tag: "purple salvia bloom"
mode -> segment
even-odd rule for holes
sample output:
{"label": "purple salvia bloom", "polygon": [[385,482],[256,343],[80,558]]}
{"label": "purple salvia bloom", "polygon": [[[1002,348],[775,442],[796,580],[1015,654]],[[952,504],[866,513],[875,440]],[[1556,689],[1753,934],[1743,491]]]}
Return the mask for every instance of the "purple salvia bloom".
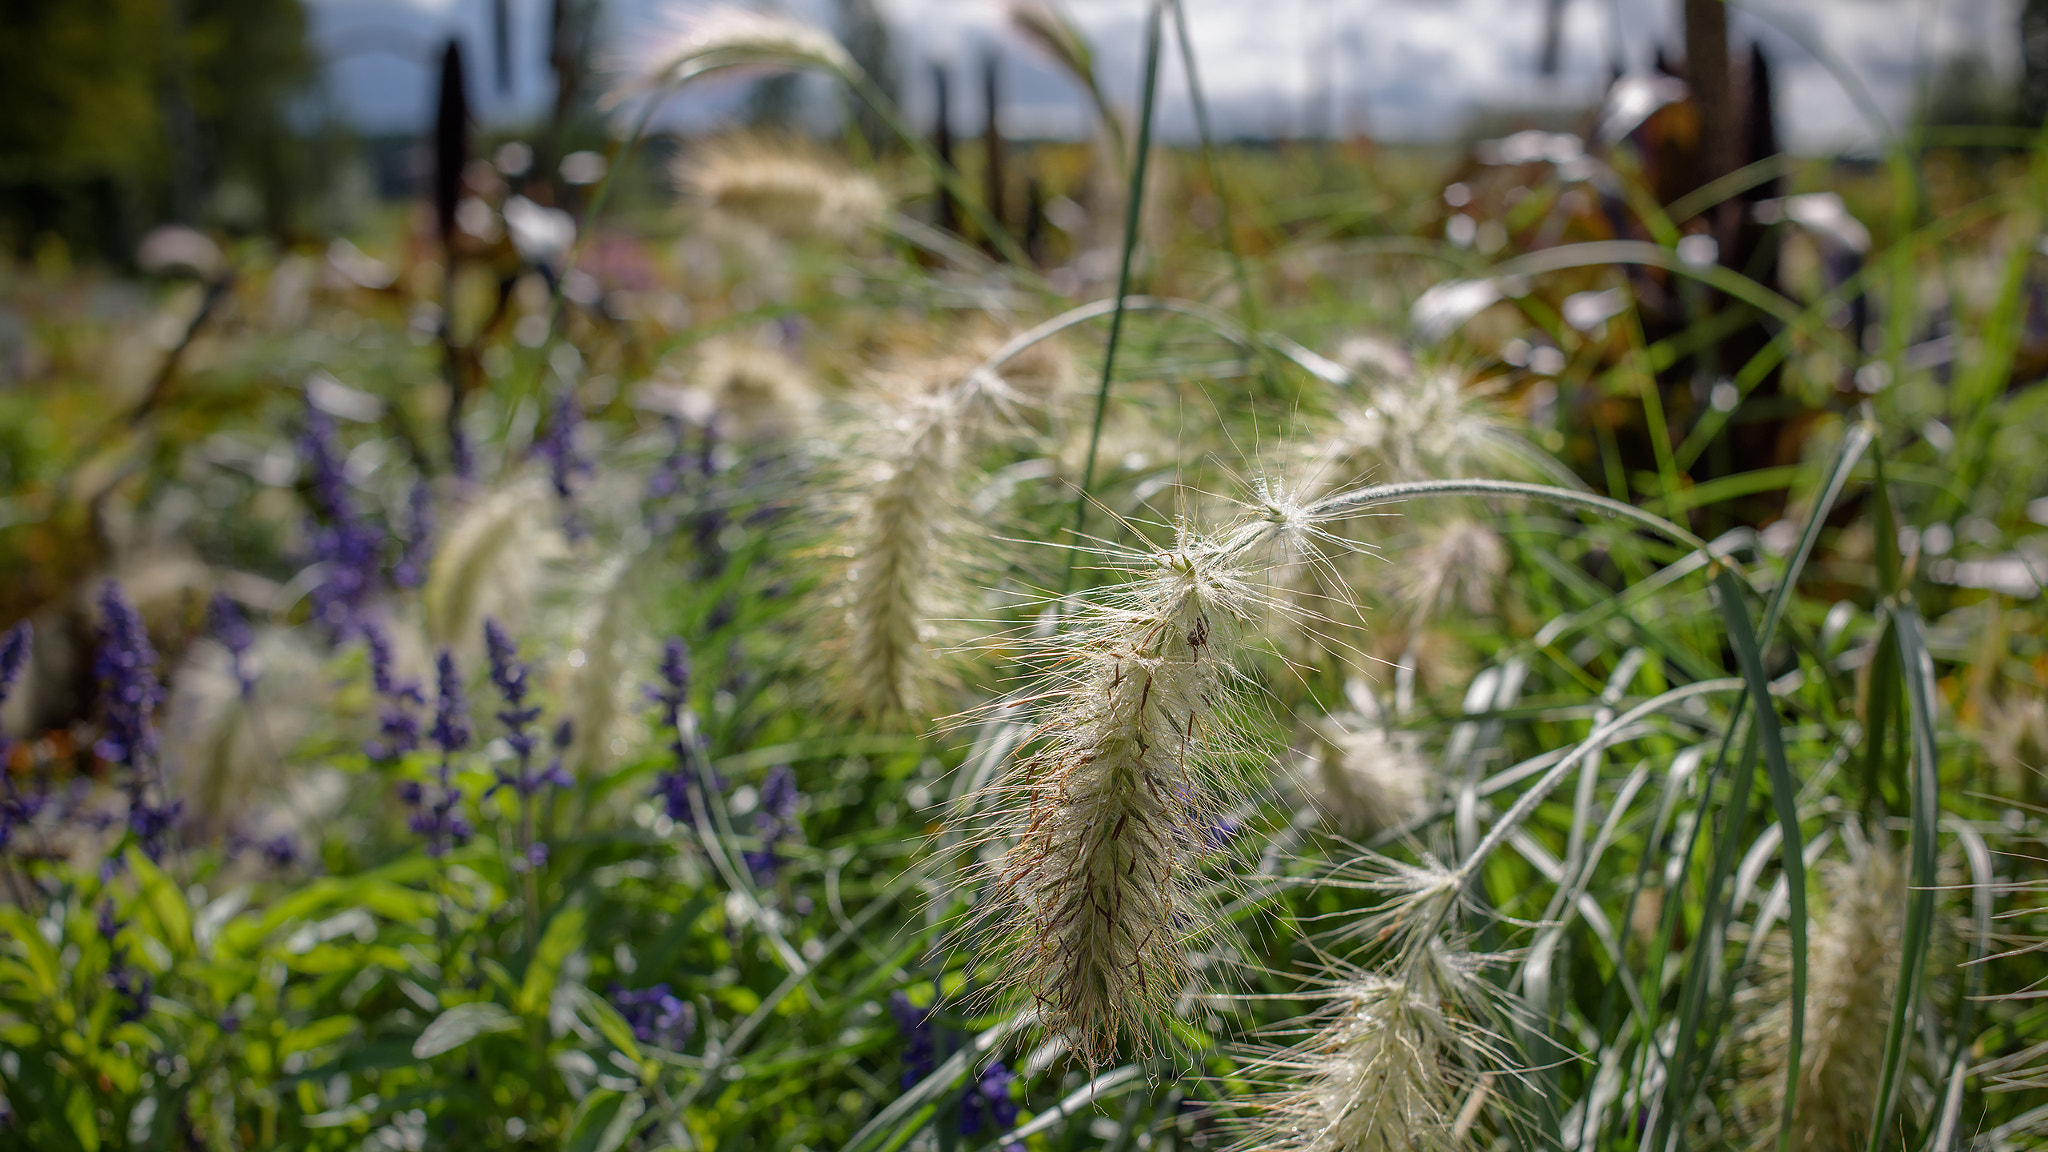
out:
{"label": "purple salvia bloom", "polygon": [[421,742],[420,720],[413,710],[426,702],[418,683],[411,681],[398,681],[393,674],[393,658],[389,638],[380,623],[367,617],[360,624],[367,647],[373,686],[378,694],[384,698],[380,719],[380,737],[365,744],[364,753],[377,761],[391,761],[416,750]]}
{"label": "purple salvia bloom", "polygon": [[357,513],[345,472],[344,460],[331,418],[309,402],[306,411],[306,430],[299,443],[310,465],[312,502],[322,521],[312,532],[313,556],[322,566],[323,580],[310,594],[314,618],[327,626],[337,638],[344,638],[359,629],[365,608],[378,587],[384,534],[371,526]]}
{"label": "purple salvia bloom", "polygon": [[580,457],[575,448],[576,431],[583,421],[580,407],[572,390],[556,396],[547,428],[534,444],[533,451],[549,462],[551,482],[559,498],[565,501],[573,498],[573,480],[578,475],[588,474],[594,471],[593,463]]}
{"label": "purple salvia bloom", "polygon": [[760,799],[762,822],[772,821],[786,821],[793,815],[800,796],[793,772],[788,765],[777,765],[771,768],[760,790]]}
{"label": "purple salvia bloom", "polygon": [[777,844],[796,830],[793,818],[800,796],[792,770],[786,764],[772,767],[761,787],[759,798],[760,809],[756,814],[755,823],[762,842],[760,850],[743,852],[743,858],[758,881],[765,882],[773,877],[781,862],[776,850]]}
{"label": "purple salvia bloom", "polygon": [[408,534],[400,556],[392,571],[392,581],[398,588],[411,589],[420,587],[425,583],[432,553],[435,524],[431,490],[425,478],[416,479],[410,494]]}
{"label": "purple salvia bloom", "polygon": [[209,604],[208,614],[209,626],[214,636],[229,652],[232,671],[244,699],[251,697],[254,691],[254,679],[247,666],[247,656],[254,643],[254,634],[239,605],[224,592],[216,592]]}
{"label": "purple salvia bloom", "polygon": [[1005,1131],[1016,1124],[1017,1106],[1010,1096],[1010,1084],[1015,1075],[1000,1062],[995,1062],[962,1093],[958,1130],[961,1134],[971,1136],[979,1133],[985,1122],[992,1122],[997,1132]]}
{"label": "purple salvia bloom", "polygon": [[458,479],[466,482],[475,479],[476,469],[474,454],[467,435],[459,429],[453,429],[451,433],[451,460],[454,472]]}
{"label": "purple salvia bloom", "polygon": [[425,789],[415,783],[413,788],[401,790],[401,795],[418,801],[409,823],[409,829],[426,840],[425,852],[431,857],[442,856],[453,847],[464,845],[475,831],[460,810],[463,795],[462,790],[446,782],[447,771],[443,769],[443,781],[430,803]]}
{"label": "purple salvia bloom", "polygon": [[[0,851],[4,851],[12,842],[15,828],[31,822],[44,806],[45,797],[20,794],[8,765],[14,743],[4,731],[0,731]],[[0,703],[4,703],[27,663],[32,645],[32,626],[24,619],[0,635]]]}
{"label": "purple salvia bloom", "polygon": [[475,831],[461,811],[464,792],[452,782],[452,755],[469,745],[471,732],[460,676],[451,653],[443,648],[437,659],[437,685],[436,718],[430,734],[442,754],[433,793],[414,781],[400,784],[400,797],[415,810],[409,821],[410,829],[427,840],[426,851],[429,856],[440,857],[451,848],[465,843]]}
{"label": "purple salvia bloom", "polygon": [[666,725],[673,733],[670,748],[675,757],[675,767],[658,775],[653,795],[663,801],[666,814],[674,821],[694,823],[695,815],[689,790],[701,780],[698,766],[700,755],[694,715],[687,704],[693,667],[688,646],[680,637],[672,637],[666,642],[660,669],[663,685],[648,687],[648,699],[662,707]]}
{"label": "purple salvia bloom", "polygon": [[140,616],[115,581],[108,581],[99,599],[103,618],[92,670],[100,686],[105,710],[105,733],[94,749],[103,759],[137,769],[157,750],[157,737],[152,724],[152,711],[164,696],[155,672],[156,656]]}
{"label": "purple salvia bloom", "polygon": [[937,1065],[937,1048],[935,1031],[931,1018],[935,1010],[920,1009],[914,1005],[904,991],[898,989],[890,996],[889,1009],[908,1044],[904,1056],[905,1070],[900,1081],[906,1090],[933,1073]]}
{"label": "purple salvia bloom", "polygon": [[517,659],[517,645],[494,619],[486,618],[484,624],[491,679],[507,706],[495,715],[507,729],[507,739],[523,763],[529,756],[537,741],[527,728],[540,714],[541,708],[524,706],[529,691],[527,666]]}
{"label": "purple salvia bloom", "polygon": [[276,837],[261,844],[261,851],[266,863],[275,869],[281,870],[289,868],[296,862],[298,852],[296,842],[288,834],[281,834]]}
{"label": "purple salvia bloom", "polygon": [[33,636],[31,624],[24,619],[8,629],[4,635],[0,635],[0,702],[4,702],[10,694],[14,684],[27,664],[31,649]]}
{"label": "purple salvia bloom", "polygon": [[444,754],[444,767],[446,756],[467,747],[472,736],[461,679],[451,652],[444,648],[437,656],[437,697],[435,719],[430,735]]}
{"label": "purple salvia bloom", "polygon": [[675,996],[667,983],[659,983],[645,989],[627,990],[614,983],[607,990],[607,997],[631,1029],[636,1040],[645,1043],[658,1043],[671,1050],[679,1050],[694,1032],[696,1021],[695,1006]]}

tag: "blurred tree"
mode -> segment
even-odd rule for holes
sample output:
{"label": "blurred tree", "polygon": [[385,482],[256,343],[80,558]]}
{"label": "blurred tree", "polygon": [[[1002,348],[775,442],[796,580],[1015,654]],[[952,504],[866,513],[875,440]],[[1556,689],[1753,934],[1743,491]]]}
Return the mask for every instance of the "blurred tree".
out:
{"label": "blurred tree", "polygon": [[295,207],[317,184],[310,151],[294,132],[289,116],[315,66],[305,43],[305,18],[299,0],[0,0],[0,168],[0,230],[19,252],[52,233],[73,246],[125,261],[140,230],[164,218],[201,216],[201,193],[233,187],[241,195],[210,198],[215,206],[253,201],[257,220],[206,208],[214,222],[288,231]]}

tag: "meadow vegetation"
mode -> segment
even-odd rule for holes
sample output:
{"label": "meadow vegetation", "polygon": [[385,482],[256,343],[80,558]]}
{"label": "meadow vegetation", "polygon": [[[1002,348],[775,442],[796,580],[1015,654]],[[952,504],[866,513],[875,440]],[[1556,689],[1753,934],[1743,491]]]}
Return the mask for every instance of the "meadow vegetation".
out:
{"label": "meadow vegetation", "polygon": [[[318,246],[154,232],[139,282],[50,259],[0,270],[0,1057],[0,1146],[45,1149],[1298,1149],[2010,1149],[2048,1141],[2048,1012],[2041,995],[2048,548],[2048,148],[2024,133],[1969,153],[1905,130],[1873,161],[1769,158],[1674,200],[1657,194],[1658,124],[1602,138],[1526,133],[1455,150],[1336,143],[1154,145],[1150,127],[1161,58],[1182,59],[1179,4],[1153,5],[1143,105],[1110,107],[1093,142],[1011,145],[993,212],[985,149],[932,150],[828,33],[730,12],[657,47],[617,92],[618,139],[553,197],[527,143],[444,134],[439,198]],[[765,67],[820,72],[884,134],[823,142],[766,133],[644,140],[648,104],[707,74]],[[1085,78],[1088,46],[1042,11],[1023,30]]]}

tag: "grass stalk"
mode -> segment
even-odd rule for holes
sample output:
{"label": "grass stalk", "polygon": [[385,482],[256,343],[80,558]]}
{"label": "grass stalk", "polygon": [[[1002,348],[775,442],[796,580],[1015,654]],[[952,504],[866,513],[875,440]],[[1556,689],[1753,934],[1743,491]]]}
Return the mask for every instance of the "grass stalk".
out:
{"label": "grass stalk", "polygon": [[[1162,40],[1163,11],[1168,0],[1154,0],[1148,13],[1140,121],[1129,184],[1114,306],[1094,408],[1082,480],[1074,502],[1072,541],[1078,546],[1085,538],[1087,511],[1092,496],[1097,457],[1126,310],[1125,301],[1129,294],[1133,258],[1139,242],[1139,225],[1143,208],[1145,183],[1148,170]],[[1077,553],[1070,550],[1061,597],[1072,591]]]}

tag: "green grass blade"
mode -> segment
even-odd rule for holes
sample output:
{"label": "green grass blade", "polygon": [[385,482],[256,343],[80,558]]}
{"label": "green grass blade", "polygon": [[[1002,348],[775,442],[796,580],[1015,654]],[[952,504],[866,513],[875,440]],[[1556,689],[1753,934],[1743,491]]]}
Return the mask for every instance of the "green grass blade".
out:
{"label": "green grass blade", "polygon": [[[1713,955],[1725,915],[1722,893],[1739,862],[1758,756],[1756,725],[1750,724],[1730,782],[1731,791],[1724,807],[1724,822],[1705,878],[1700,923],[1692,943],[1692,956],[1680,988],[1675,1050],[1668,1066],[1663,1103],[1657,1111],[1656,1126],[1646,1148],[1666,1149],[1674,1123],[1682,1133],[1692,1093],[1690,1070],[1698,1040],[1698,1030],[1713,977],[1705,962]],[[1697,836],[1706,824],[1705,805],[1714,777],[1727,757],[1736,728],[1733,715],[1704,798],[1681,861],[1688,867]],[[1659,935],[1668,935],[1678,913],[1679,900],[1666,896],[1666,920]],[[1657,966],[1648,969],[1653,978],[1661,966]],[[1654,1038],[1646,1035],[1646,1049]],[[1747,702],[1747,694],[1737,704]]]}
{"label": "green grass blade", "polygon": [[1770,780],[1772,796],[1782,835],[1782,857],[1789,898],[1788,925],[1792,939],[1792,988],[1788,1003],[1789,1029],[1786,1078],[1778,1141],[1780,1152],[1789,1148],[1800,1073],[1808,967],[1806,890],[1803,847],[1796,806],[1798,790],[1789,768],[1778,718],[1762,662],[1762,654],[1741,599],[1741,587],[1733,575],[1724,569],[1715,578],[1720,608],[1727,627],[1727,634],[1755,708],[1755,724]]}
{"label": "green grass blade", "polygon": [[1896,603],[1888,611],[1898,649],[1911,725],[1911,841],[1907,914],[1902,939],[1900,973],[1884,1050],[1880,1082],[1867,1151],[1877,1152],[1883,1145],[1904,1076],[1904,1063],[1911,1034],[1912,1006],[1917,999],[1932,934],[1939,820],[1939,765],[1934,726],[1936,717],[1935,674],[1917,610]]}
{"label": "green grass blade", "polygon": [[1821,530],[1861,456],[1874,442],[1874,428],[1868,421],[1858,420],[1850,425],[1830,467],[1784,575],[1769,601],[1759,639],[1761,647],[1768,648],[1790,602],[1799,578],[1817,543]]}
{"label": "green grass blade", "polygon": [[[1124,301],[1129,294],[1132,264],[1138,242],[1152,132],[1162,40],[1163,8],[1167,0],[1155,0],[1149,12],[1140,123],[1127,201],[1114,307],[1094,409],[1082,482],[1075,500],[1072,536],[1076,546],[1084,539],[1088,504],[1091,497],[1098,451],[1126,309]],[[1063,592],[1071,591],[1077,553],[1070,550]]]}

